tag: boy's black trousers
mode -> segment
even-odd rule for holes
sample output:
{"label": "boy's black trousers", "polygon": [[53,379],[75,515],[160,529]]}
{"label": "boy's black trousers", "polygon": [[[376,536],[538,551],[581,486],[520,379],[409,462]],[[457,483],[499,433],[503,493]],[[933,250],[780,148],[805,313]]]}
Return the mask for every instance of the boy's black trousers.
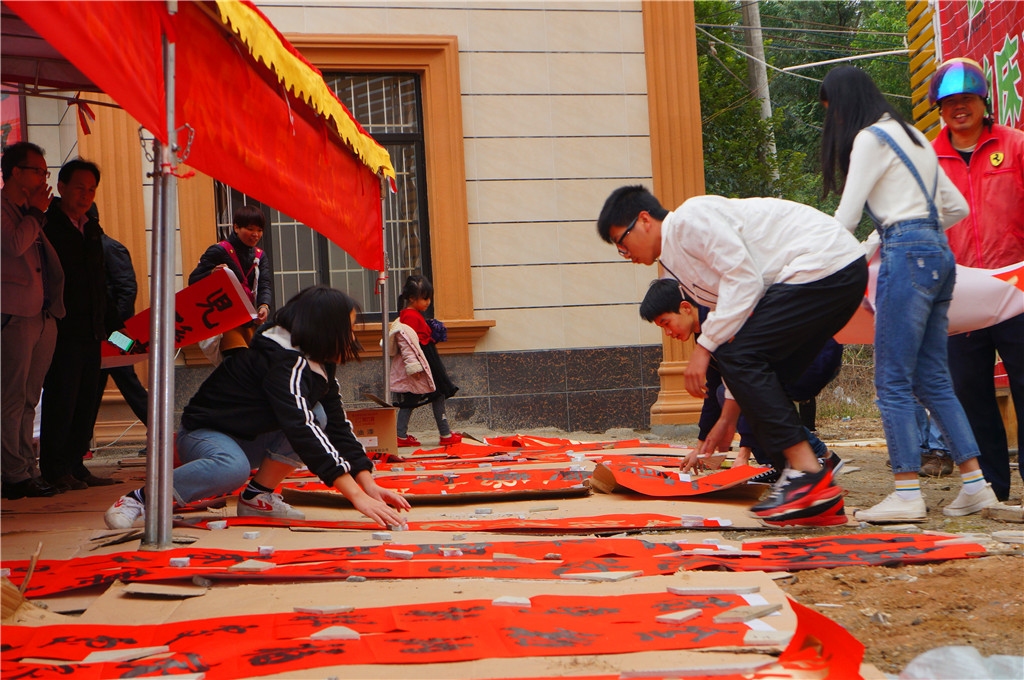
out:
{"label": "boy's black trousers", "polygon": [[725,382],[751,427],[761,447],[781,469],[786,463],[783,450],[806,440],[803,424],[791,399],[782,386],[799,378],[821,351],[827,340],[843,328],[856,311],[866,293],[868,281],[867,262],[860,258],[838,272],[818,281],[800,284],[774,284],[768,288],[750,316],[733,339],[721,345],[714,353]]}

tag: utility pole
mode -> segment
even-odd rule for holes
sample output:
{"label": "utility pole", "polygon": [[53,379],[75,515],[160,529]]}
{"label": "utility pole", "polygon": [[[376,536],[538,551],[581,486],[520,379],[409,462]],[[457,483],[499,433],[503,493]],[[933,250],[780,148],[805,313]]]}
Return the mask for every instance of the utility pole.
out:
{"label": "utility pole", "polygon": [[[760,119],[770,121],[772,117],[772,110],[769,91],[758,0],[741,2],[742,19],[745,26],[750,27],[745,30],[747,51],[757,59],[747,59],[749,83],[751,90],[761,103]],[[773,179],[778,179],[778,171],[775,163],[776,157],[776,149],[773,131],[769,127],[769,136],[768,147],[765,152],[773,167]]]}

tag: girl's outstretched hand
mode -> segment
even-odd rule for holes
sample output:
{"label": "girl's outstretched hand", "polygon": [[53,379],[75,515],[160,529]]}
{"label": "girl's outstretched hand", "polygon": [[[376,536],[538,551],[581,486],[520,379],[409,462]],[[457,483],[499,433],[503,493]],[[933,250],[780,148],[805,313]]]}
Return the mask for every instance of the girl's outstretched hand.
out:
{"label": "girl's outstretched hand", "polygon": [[365,490],[368,495],[389,505],[399,510],[403,510],[407,511],[411,509],[411,505],[405,497],[398,493],[392,490],[383,488],[375,484],[373,488],[366,488]]}
{"label": "girl's outstretched hand", "polygon": [[406,527],[405,519],[401,517],[398,511],[383,501],[372,497],[365,493],[361,493],[350,499],[356,509],[370,519],[374,521],[383,528],[394,527]]}
{"label": "girl's outstretched hand", "polygon": [[350,501],[357,510],[383,527],[405,527],[406,521],[400,514],[400,510],[408,510],[411,506],[405,498],[396,492],[382,488],[377,485],[369,471],[358,472],[356,477],[346,474],[339,476],[334,483],[334,487]]}

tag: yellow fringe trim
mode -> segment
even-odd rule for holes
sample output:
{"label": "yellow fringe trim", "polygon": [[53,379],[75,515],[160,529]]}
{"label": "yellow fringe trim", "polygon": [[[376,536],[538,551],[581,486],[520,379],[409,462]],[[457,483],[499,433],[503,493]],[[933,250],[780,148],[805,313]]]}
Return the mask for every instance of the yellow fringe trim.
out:
{"label": "yellow fringe trim", "polygon": [[272,27],[258,14],[245,4],[231,0],[215,0],[222,21],[234,31],[248,48],[252,56],[263,63],[274,72],[280,82],[298,98],[302,99],[323,118],[332,120],[339,135],[360,160],[376,174],[382,172],[393,180],[396,176],[388,152],[371,137],[356,126],[348,112],[328,88],[322,77],[285,47]]}

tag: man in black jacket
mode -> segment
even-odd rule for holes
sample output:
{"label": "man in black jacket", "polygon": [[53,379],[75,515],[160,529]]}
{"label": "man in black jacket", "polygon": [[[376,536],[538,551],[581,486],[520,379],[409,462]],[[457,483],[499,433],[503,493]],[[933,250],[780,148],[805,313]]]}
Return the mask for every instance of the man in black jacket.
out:
{"label": "man in black jacket", "polygon": [[[135,314],[135,305],[138,287],[135,273],[129,250],[122,244],[105,233],[101,237],[105,266],[108,311],[106,332],[110,333],[124,327],[124,322]],[[96,405],[98,410],[107,382],[107,376],[112,378],[132,412],[140,422],[148,427],[148,393],[138,378],[133,365],[125,365],[101,370],[98,386]]]}
{"label": "man in black jacket", "polygon": [[82,489],[86,487],[113,484],[113,480],[92,475],[82,462],[90,446],[97,411],[96,402],[100,368],[100,344],[105,335],[106,283],[99,221],[86,215],[94,201],[100,173],[96,164],[76,158],[63,166],[58,175],[59,198],[51,202],[44,231],[56,251],[65,274],[64,299],[66,316],[59,320],[55,353],[45,380],[42,404],[40,447],[40,469],[43,477],[59,490]]}

